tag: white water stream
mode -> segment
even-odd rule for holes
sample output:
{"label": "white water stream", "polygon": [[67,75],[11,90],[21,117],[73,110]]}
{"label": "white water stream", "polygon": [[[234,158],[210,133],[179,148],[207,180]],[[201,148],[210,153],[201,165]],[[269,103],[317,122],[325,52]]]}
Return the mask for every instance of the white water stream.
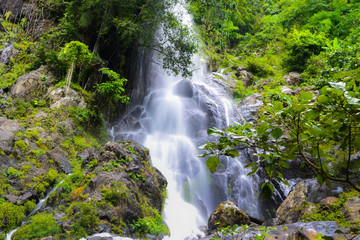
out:
{"label": "white water stream", "polygon": [[[198,157],[199,153],[197,147],[209,139],[206,133],[207,129],[214,126],[224,128],[239,118],[235,105],[224,87],[224,83],[207,72],[205,63],[200,55],[194,55],[193,60],[196,69],[191,79],[183,79],[178,76],[168,75],[162,67],[154,62],[158,61],[157,55],[152,52],[144,57],[139,57],[137,73],[136,86],[131,97],[132,101],[123,117],[114,125],[113,132],[114,140],[134,140],[149,148],[152,161],[155,167],[163,173],[168,182],[168,197],[166,201],[164,212],[164,218],[170,230],[170,240],[181,240],[200,232],[197,228],[202,225],[207,225],[207,219],[220,202],[227,200],[232,200],[241,208],[253,216],[258,216],[257,199],[252,181],[248,178],[240,159],[223,159],[223,165],[216,174],[211,175],[205,164],[206,160]],[[191,18],[182,6],[177,5],[174,11],[182,20],[183,24],[191,25]],[[150,57],[151,61],[145,60]]]}
{"label": "white water stream", "polygon": [[60,182],[50,191],[47,194],[44,198],[39,201],[35,209],[27,215],[25,219],[22,221],[20,226],[10,231],[6,236],[5,240],[10,240],[12,239],[12,235],[24,224],[25,224],[28,219],[32,216],[39,210],[41,209],[41,208],[49,197],[50,197],[51,193],[55,192],[57,190],[58,186],[60,186],[68,176],[72,175],[70,174],[68,174],[67,177]]}

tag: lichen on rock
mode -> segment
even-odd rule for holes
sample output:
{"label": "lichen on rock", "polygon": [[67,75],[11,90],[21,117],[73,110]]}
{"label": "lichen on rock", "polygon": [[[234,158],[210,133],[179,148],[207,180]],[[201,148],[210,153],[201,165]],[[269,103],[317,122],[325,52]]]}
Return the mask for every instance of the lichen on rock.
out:
{"label": "lichen on rock", "polygon": [[224,201],[226,202],[221,203],[211,215],[209,218],[208,222],[208,226],[209,232],[210,232],[216,229],[221,229],[225,227],[231,227],[236,224],[239,225],[245,224],[249,224],[250,223],[250,219],[248,215],[236,206],[234,202],[228,201]]}

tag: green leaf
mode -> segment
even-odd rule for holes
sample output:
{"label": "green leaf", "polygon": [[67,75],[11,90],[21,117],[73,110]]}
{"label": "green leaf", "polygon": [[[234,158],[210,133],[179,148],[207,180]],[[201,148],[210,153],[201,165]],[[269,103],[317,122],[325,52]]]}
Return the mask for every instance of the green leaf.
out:
{"label": "green leaf", "polygon": [[290,169],[290,165],[289,162],[285,161],[280,161],[278,165],[284,168],[289,169]]}
{"label": "green leaf", "polygon": [[221,130],[217,128],[213,127],[214,128],[210,128],[207,130],[207,134],[213,136],[224,136],[224,131]]}
{"label": "green leaf", "polygon": [[355,105],[353,104],[358,104],[360,101],[360,99],[352,97],[348,92],[345,92],[344,95],[347,99],[347,102],[350,104]]}
{"label": "green leaf", "polygon": [[276,139],[278,139],[283,135],[283,131],[278,127],[277,127],[273,129],[272,128],[271,135],[272,137]]}
{"label": "green leaf", "polygon": [[277,113],[281,113],[283,110],[283,103],[278,101],[275,101],[273,105],[273,110]]}
{"label": "green leaf", "polygon": [[333,87],[338,90],[345,91],[346,83],[344,82],[329,82],[329,84]]}
{"label": "green leaf", "polygon": [[206,148],[208,144],[205,144],[200,146],[197,148],[201,150],[207,149]]}
{"label": "green leaf", "polygon": [[320,113],[321,112],[311,109],[310,111],[306,112],[305,117],[307,120],[314,120],[319,117]]}
{"label": "green leaf", "polygon": [[263,122],[257,129],[257,134],[260,135],[261,135],[267,131],[270,127],[268,123],[267,122]]}
{"label": "green leaf", "polygon": [[329,101],[329,98],[327,96],[321,95],[318,97],[318,102],[322,104],[327,105]]}
{"label": "green leaf", "polygon": [[271,198],[272,195],[274,191],[274,188],[271,182],[264,182],[266,183],[262,184],[261,189],[261,194],[262,198],[267,199]]}
{"label": "green leaf", "polygon": [[254,174],[254,172],[255,174],[258,169],[258,166],[253,166],[251,172],[250,171],[247,175],[249,176]]}
{"label": "green leaf", "polygon": [[239,156],[239,152],[235,150],[227,150],[225,153],[225,155],[229,156],[233,158],[238,157]]}
{"label": "green leaf", "polygon": [[253,167],[258,165],[258,163],[256,162],[252,162],[250,163],[246,165],[245,164],[245,168]]}
{"label": "green leaf", "polygon": [[299,103],[301,101],[305,101],[307,102],[312,100],[313,98],[313,94],[311,92],[301,91],[298,98]]}
{"label": "green leaf", "polygon": [[216,169],[216,167],[220,166],[220,161],[218,157],[216,156],[211,156],[213,157],[209,157],[206,162],[206,165],[211,172],[214,173],[215,173]]}

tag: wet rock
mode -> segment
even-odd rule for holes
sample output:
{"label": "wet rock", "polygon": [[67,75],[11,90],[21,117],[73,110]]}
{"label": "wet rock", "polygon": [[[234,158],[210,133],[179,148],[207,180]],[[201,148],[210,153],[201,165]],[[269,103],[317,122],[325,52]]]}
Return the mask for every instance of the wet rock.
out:
{"label": "wet rock", "polygon": [[351,222],[355,222],[359,221],[360,213],[360,197],[355,197],[350,199],[349,199],[345,202],[344,206],[341,210],[347,220]]}
{"label": "wet rock", "polygon": [[236,224],[240,225],[245,224],[249,224],[250,220],[246,213],[245,213],[240,209],[232,202],[231,201],[227,201],[222,203],[221,203],[217,208],[211,215],[208,221],[208,228],[210,232],[218,228],[224,228],[222,227],[232,226]]}
{"label": "wet rock", "polygon": [[[93,166],[90,170],[86,164],[82,167],[87,168],[88,174],[93,176],[85,187],[79,190],[82,196],[89,196],[85,199],[78,196],[77,200],[87,202],[93,201],[101,203],[101,207],[96,207],[96,214],[101,220],[101,225],[90,230],[89,234],[99,233],[104,231],[111,232],[118,231],[111,226],[126,226],[126,224],[132,224],[139,219],[148,216],[149,212],[154,211],[158,211],[161,215],[164,205],[164,196],[163,192],[166,188],[167,182],[164,176],[156,169],[151,167],[149,151],[140,145],[132,142],[123,142],[119,143],[111,142],[107,142],[98,152],[94,149],[88,149],[77,156],[88,160],[94,157],[98,157],[97,166]],[[58,206],[61,201],[61,187],[49,201],[49,204],[54,207]],[[72,216],[69,216],[67,220],[62,224],[65,231],[67,227],[72,225]],[[123,231],[129,233],[130,226]],[[76,215],[78,210],[71,213]],[[72,200],[76,199],[74,195]]]}
{"label": "wet rock", "polygon": [[37,195],[34,191],[28,190],[29,191],[25,191],[19,199],[21,205],[25,204],[27,201],[32,200],[38,200],[38,196]]}
{"label": "wet rock", "polygon": [[66,152],[61,149],[60,147],[56,147],[51,151],[47,153],[49,158],[55,161],[56,164],[61,171],[68,174],[69,172],[70,174],[72,170],[70,166],[70,162],[66,155]]}
{"label": "wet rock", "polygon": [[304,223],[300,222],[276,226],[276,229],[269,232],[269,236],[265,239],[292,240],[309,240],[318,239],[318,235],[321,234],[324,238],[329,239],[348,239],[349,236],[345,234],[340,234],[334,233],[338,230],[343,231],[341,232],[346,232],[347,230],[338,226],[336,222],[330,221],[316,221],[312,222]]}
{"label": "wet rock", "polygon": [[237,108],[241,116],[243,121],[250,122],[256,122],[257,120],[257,113],[261,107],[263,107],[264,104],[261,95],[258,93],[252,94],[254,95],[249,96],[243,100],[238,104]]}
{"label": "wet rock", "polygon": [[291,72],[288,74],[283,76],[283,77],[285,80],[287,85],[297,85],[299,84],[301,80],[300,77],[300,73],[295,72]]}
{"label": "wet rock", "polygon": [[273,218],[269,219],[265,221],[264,221],[263,225],[266,226],[274,226],[279,225],[279,220],[276,218]]}
{"label": "wet rock", "polygon": [[174,94],[179,95],[177,96],[187,97],[191,98],[192,97],[194,93],[191,85],[189,81],[187,81],[183,80],[175,85],[174,90]]}
{"label": "wet rock", "polygon": [[29,101],[40,96],[43,96],[52,80],[54,76],[48,72],[46,68],[43,66],[38,69],[22,76],[16,80],[14,84],[11,89],[10,95],[15,98],[20,98]]}
{"label": "wet rock", "polygon": [[84,98],[81,94],[70,88],[66,91],[66,90],[62,88],[53,87],[48,90],[47,96],[51,103],[50,108],[54,108],[65,107],[84,108],[86,108],[86,103]]}
{"label": "wet rock", "polygon": [[297,185],[297,186],[289,195],[276,211],[276,216],[279,221],[280,224],[287,223],[292,223],[297,222],[304,213],[304,207],[307,202],[307,189],[303,183],[302,182]]}

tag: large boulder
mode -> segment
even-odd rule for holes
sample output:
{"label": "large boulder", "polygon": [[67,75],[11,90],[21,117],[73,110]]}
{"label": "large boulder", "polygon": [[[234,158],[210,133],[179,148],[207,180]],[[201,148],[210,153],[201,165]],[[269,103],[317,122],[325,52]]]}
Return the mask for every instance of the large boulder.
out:
{"label": "large boulder", "polygon": [[20,98],[24,100],[29,101],[35,98],[42,97],[46,91],[51,81],[55,77],[43,66],[38,69],[22,76],[16,80],[14,84],[11,89],[10,95],[14,98]]}
{"label": "large boulder", "polygon": [[243,85],[243,86],[247,87],[251,86],[254,82],[254,78],[252,73],[242,68],[239,68],[235,74],[238,77],[242,79]]}
{"label": "large boulder", "polygon": [[284,78],[287,85],[297,85],[299,84],[301,80],[300,75],[300,73],[295,72],[291,72],[288,74],[283,76],[283,78]]}
{"label": "large boulder", "polygon": [[351,222],[359,222],[360,220],[360,197],[356,197],[349,199],[345,202],[344,206],[341,210],[347,220]]}
{"label": "large boulder", "polygon": [[306,211],[310,211],[308,209],[304,209],[307,203],[307,191],[308,191],[305,185],[301,182],[296,186],[296,187],[289,195],[276,211],[276,216],[279,221],[280,224],[289,223],[294,223],[298,221]]}
{"label": "large boulder", "polygon": [[[134,230],[132,226],[137,220],[149,217],[155,218],[157,213],[159,217],[163,210],[165,198],[165,191],[167,184],[165,177],[156,169],[152,167],[148,149],[136,143],[124,141],[119,143],[108,142],[98,150],[90,149],[82,152],[77,156],[83,160],[82,167],[86,169],[87,176],[91,176],[85,185],[81,185],[72,193],[71,200],[85,205],[88,203],[96,203],[95,211],[102,224],[87,231],[88,234],[100,233],[102,228],[109,232],[114,232],[129,235]],[[55,209],[61,212],[60,205],[69,206],[61,196],[66,190],[60,187],[48,203]],[[63,230],[70,229],[75,225],[77,216],[82,214],[81,209],[71,208],[71,213],[66,220],[62,222]]]}
{"label": "large boulder", "polygon": [[236,224],[239,225],[248,224],[250,223],[250,219],[248,215],[240,209],[234,203],[230,201],[226,201],[226,202],[221,203],[217,208],[211,215],[209,218],[208,223],[208,228],[210,232],[214,230],[219,228],[223,228],[228,226],[232,226]]}
{"label": "large boulder", "polygon": [[53,160],[57,166],[59,170],[67,174],[72,172],[72,170],[70,166],[70,161],[67,157],[67,156],[66,152],[59,147],[57,147],[47,153],[49,158]]}
{"label": "large boulder", "polygon": [[21,127],[18,121],[16,120],[12,120],[1,117],[0,118],[0,150],[4,151],[5,152],[11,152],[12,148],[12,144],[14,140],[15,134],[15,133],[21,129]]}
{"label": "large boulder", "polygon": [[70,88],[66,90],[66,89],[62,88],[52,87],[53,88],[49,88],[47,95],[47,96],[51,103],[50,108],[54,108],[67,107],[82,108],[86,108],[86,103],[84,98],[81,94]]}

